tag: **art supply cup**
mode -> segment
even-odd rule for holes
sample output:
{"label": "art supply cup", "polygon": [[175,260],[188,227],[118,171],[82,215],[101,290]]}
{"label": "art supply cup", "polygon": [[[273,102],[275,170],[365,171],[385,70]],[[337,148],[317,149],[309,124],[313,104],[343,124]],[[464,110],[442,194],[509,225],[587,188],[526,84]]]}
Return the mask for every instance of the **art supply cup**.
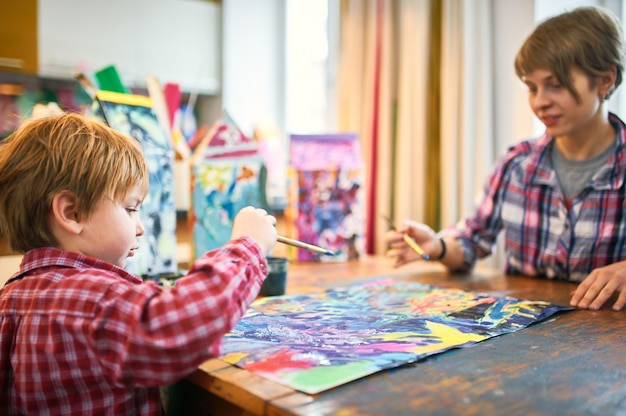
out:
{"label": "art supply cup", "polygon": [[288,259],[283,257],[267,257],[269,274],[263,283],[259,295],[264,296],[279,296],[285,294],[287,275],[288,263]]}

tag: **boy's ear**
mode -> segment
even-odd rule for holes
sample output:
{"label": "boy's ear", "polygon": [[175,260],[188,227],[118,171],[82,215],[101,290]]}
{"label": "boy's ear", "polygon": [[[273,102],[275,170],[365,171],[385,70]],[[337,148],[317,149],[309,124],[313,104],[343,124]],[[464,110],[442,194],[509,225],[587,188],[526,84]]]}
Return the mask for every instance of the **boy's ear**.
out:
{"label": "boy's ear", "polygon": [[67,232],[74,234],[79,234],[82,229],[82,226],[79,220],[79,210],[80,200],[75,194],[69,191],[61,191],[53,197],[52,204],[52,216],[57,225]]}

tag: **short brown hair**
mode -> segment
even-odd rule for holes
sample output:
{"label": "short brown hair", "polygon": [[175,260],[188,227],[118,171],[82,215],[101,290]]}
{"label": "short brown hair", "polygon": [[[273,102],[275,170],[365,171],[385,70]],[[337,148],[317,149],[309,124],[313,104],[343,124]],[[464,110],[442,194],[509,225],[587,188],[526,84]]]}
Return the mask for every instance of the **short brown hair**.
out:
{"label": "short brown hair", "polygon": [[578,102],[579,97],[573,87],[570,70],[575,66],[587,75],[592,85],[596,85],[597,79],[615,67],[617,75],[614,87],[605,98],[609,97],[616,88],[621,84],[624,67],[625,51],[622,28],[617,17],[609,10],[598,7],[581,7],[550,18],[541,23],[526,40],[515,58],[515,68],[517,76],[521,79],[527,74],[537,69],[544,68],[550,70],[559,81],[567,88]]}
{"label": "short brown hair", "polygon": [[67,114],[46,117],[26,122],[0,144],[0,232],[7,235],[10,247],[14,250],[25,252],[31,249],[56,245],[57,241],[52,233],[49,220],[52,200],[60,191],[70,191],[80,199],[79,215],[88,219],[97,204],[106,198],[117,200],[139,183],[145,196],[148,189],[148,174],[147,165],[139,144],[136,140],[97,122],[76,114]]}

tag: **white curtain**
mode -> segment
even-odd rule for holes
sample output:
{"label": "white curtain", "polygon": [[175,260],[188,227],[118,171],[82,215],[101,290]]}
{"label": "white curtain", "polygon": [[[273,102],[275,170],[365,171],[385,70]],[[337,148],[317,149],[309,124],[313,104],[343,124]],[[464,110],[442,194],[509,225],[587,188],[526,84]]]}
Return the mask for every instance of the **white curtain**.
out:
{"label": "white curtain", "polygon": [[[430,28],[431,6],[429,1],[400,0],[398,4],[397,46],[398,50],[396,143],[393,150],[394,160],[393,182],[390,187],[392,190],[393,202],[387,202],[386,212],[394,218],[400,220],[408,218],[420,221],[425,221],[425,201],[427,197],[427,188],[433,178],[427,178],[427,138],[428,68],[431,45]],[[384,252],[386,248],[384,241],[378,239],[376,247],[376,253]]]}
{"label": "white curtain", "polygon": [[[424,121],[426,71],[429,46],[428,41],[428,0],[342,0],[340,15],[340,55],[337,81],[338,89],[338,129],[345,131],[356,131],[359,135],[366,163],[368,214],[370,247],[375,254],[383,254],[386,250],[386,245],[382,237],[386,231],[387,223],[381,219],[382,215],[398,218],[421,218],[421,208],[424,199],[422,193],[424,179],[423,166]],[[394,145],[394,133],[400,139]]]}
{"label": "white curtain", "polygon": [[492,37],[490,0],[473,0],[471,7],[466,7],[466,2],[462,0],[446,0],[443,15],[442,74],[441,88],[442,94],[441,116],[442,136],[442,154],[451,157],[442,167],[442,225],[449,225],[472,212],[476,201],[476,195],[482,190],[485,178],[494,158],[494,149],[493,118],[494,108],[493,95],[494,91],[491,41]]}
{"label": "white curtain", "polygon": [[[387,248],[382,236],[387,225],[377,219],[381,214],[390,215],[398,221],[406,217],[427,223],[428,209],[439,207],[437,214],[441,226],[448,226],[472,214],[489,172],[509,144],[529,136],[532,131],[532,117],[521,82],[514,77],[513,57],[532,27],[533,1],[499,2],[492,0],[444,0],[440,3],[429,0],[342,0],[340,69],[337,81],[339,87],[338,118],[339,129],[357,131],[361,137],[370,173],[375,159],[375,205],[371,212],[374,217],[374,253],[383,254]],[[382,36],[383,60],[378,79],[375,75],[376,36]],[[434,174],[427,170],[434,156],[439,167]],[[503,261],[495,255],[489,264],[500,267]],[[383,20],[376,20],[377,13],[384,13]],[[380,93],[377,102],[373,91]]]}
{"label": "white curtain", "polygon": [[494,116],[494,94],[492,12],[492,0],[472,0],[471,5],[465,0],[445,0],[443,9],[442,32],[441,127],[441,151],[442,157],[441,224],[446,227],[471,214],[474,210],[478,197],[482,192],[486,177],[495,159]]}

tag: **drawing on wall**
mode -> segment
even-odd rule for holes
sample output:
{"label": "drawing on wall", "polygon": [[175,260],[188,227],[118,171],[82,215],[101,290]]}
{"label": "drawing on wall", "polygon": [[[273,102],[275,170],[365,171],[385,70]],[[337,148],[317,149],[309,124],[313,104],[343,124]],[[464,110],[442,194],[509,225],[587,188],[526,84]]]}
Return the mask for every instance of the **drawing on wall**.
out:
{"label": "drawing on wall", "polygon": [[140,208],[140,217],[145,229],[145,234],[139,238],[139,248],[135,251],[135,255],[128,260],[126,270],[140,276],[154,276],[177,273],[176,250],[176,213],[174,197],[174,180],[173,173],[174,153],[172,145],[159,124],[153,109],[151,99],[144,96],[103,91],[98,91],[94,105],[94,114],[113,128],[140,141],[148,165],[149,177],[149,191]]}
{"label": "drawing on wall", "polygon": [[495,336],[513,332],[545,319],[557,312],[573,309],[540,301],[523,300],[455,289],[446,289],[424,284],[386,279],[377,279],[366,283],[320,293],[259,298],[233,330],[224,338],[221,359],[278,383],[309,394],[315,394],[377,372],[420,360],[428,356],[454,348],[466,347]]}
{"label": "drawing on wall", "polygon": [[288,194],[288,207],[285,213],[288,232],[293,238],[329,249],[334,252],[335,256],[320,256],[307,250],[293,249],[292,258],[303,261],[342,261],[359,258],[364,253],[365,233],[365,214],[363,194],[363,164],[356,134],[327,134],[325,135],[291,135],[289,176],[291,185]]}

